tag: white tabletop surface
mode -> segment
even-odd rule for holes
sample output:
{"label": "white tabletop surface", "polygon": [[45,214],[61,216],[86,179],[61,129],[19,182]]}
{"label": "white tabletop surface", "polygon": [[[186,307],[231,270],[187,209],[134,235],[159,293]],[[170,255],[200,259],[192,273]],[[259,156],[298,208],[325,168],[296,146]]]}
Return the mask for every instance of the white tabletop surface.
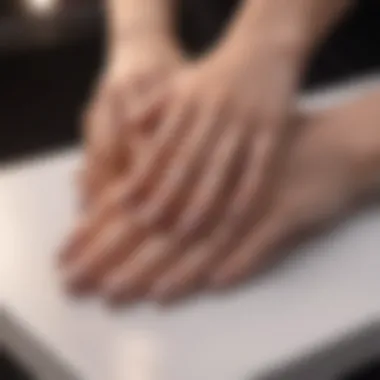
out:
{"label": "white tabletop surface", "polygon": [[74,150],[51,155],[26,163],[0,169],[0,300],[8,312],[38,341],[56,353],[61,360],[71,366],[74,373],[84,380],[193,380],[234,380],[257,377],[271,368],[321,346],[340,336],[380,319],[380,210],[377,206],[349,220],[331,234],[301,248],[290,258],[260,280],[224,295],[202,295],[186,303],[166,309],[160,308],[148,303],[115,311],[109,310],[97,300],[77,302],[63,294],[54,261],[57,248],[74,219],[75,202],[73,173],[77,166],[79,153]]}

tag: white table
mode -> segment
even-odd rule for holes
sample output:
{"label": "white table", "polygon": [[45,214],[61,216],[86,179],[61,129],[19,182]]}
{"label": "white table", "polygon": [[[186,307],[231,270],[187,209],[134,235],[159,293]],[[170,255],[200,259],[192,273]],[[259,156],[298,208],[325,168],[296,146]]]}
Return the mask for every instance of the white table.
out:
{"label": "white table", "polygon": [[[97,300],[77,302],[63,294],[54,264],[55,251],[73,221],[75,200],[72,183],[72,176],[77,164],[79,153],[73,150],[0,169],[0,300],[7,314],[0,322],[0,338],[45,379],[122,380],[215,380],[259,379],[273,369],[320,349],[351,332],[380,321],[380,208],[374,208],[351,219],[331,234],[305,246],[261,280],[225,295],[202,295],[184,304],[165,309],[147,303],[117,311],[108,310]],[[306,379],[329,380],[346,360],[338,358],[317,368]],[[380,351],[380,334],[376,339],[354,354],[350,353],[350,363],[354,364],[364,357]],[[334,98],[322,96],[311,102],[317,104],[324,102],[331,103]],[[71,369],[65,374],[61,367]]]}

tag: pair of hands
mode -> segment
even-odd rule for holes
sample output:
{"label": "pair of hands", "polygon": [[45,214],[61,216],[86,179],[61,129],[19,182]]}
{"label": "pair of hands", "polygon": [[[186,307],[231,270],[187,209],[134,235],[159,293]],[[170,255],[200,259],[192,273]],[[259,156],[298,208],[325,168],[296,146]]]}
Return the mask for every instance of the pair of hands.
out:
{"label": "pair of hands", "polygon": [[271,252],[295,233],[337,211],[352,198],[353,187],[348,149],[337,150],[331,142],[340,138],[335,128],[328,128],[323,124],[332,124],[314,116],[291,122],[289,118],[295,85],[286,55],[278,55],[258,42],[255,54],[248,55],[221,48],[197,63],[186,62],[178,52],[153,37],[142,41],[131,42],[123,52],[114,55],[90,110],[86,133],[87,164],[83,179],[86,209],[60,259],[68,283],[75,290],[98,289],[109,299],[118,301],[147,296],[161,300],[177,297],[205,285],[224,286],[242,280],[268,262]]}
{"label": "pair of hands", "polygon": [[[133,166],[146,163],[137,162],[156,158],[155,154],[161,141],[166,156],[170,156],[175,146],[186,140],[187,144],[199,145],[198,150],[211,144],[217,145],[217,140],[223,133],[222,129],[239,130],[246,137],[253,136],[252,149],[256,189],[264,182],[267,169],[276,154],[288,121],[288,116],[292,109],[293,96],[299,75],[288,52],[276,50],[276,46],[265,46],[262,40],[252,40],[250,44],[251,52],[247,53],[244,47],[234,46],[220,46],[200,61],[192,62],[185,58],[178,48],[160,35],[155,36],[150,32],[145,35],[134,37],[113,49],[94,97],[86,113],[85,121],[86,169],[84,173],[85,200],[90,203],[92,198],[97,198],[110,183]],[[194,161],[200,158],[194,151]],[[148,172],[144,167],[140,171]]]}

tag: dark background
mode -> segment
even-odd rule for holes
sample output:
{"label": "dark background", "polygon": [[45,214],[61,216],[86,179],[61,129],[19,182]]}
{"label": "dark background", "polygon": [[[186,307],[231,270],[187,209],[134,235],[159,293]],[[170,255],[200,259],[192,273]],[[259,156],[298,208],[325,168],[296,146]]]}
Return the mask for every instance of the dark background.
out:
{"label": "dark background", "polygon": [[[27,17],[17,5],[19,0],[0,0],[0,123],[1,127],[0,150],[0,159],[7,160],[49,149],[71,144],[78,140],[80,114],[101,63],[104,46],[104,21],[99,1],[91,0],[62,0],[64,9],[51,19]],[[355,10],[342,24],[317,54],[304,86],[314,87],[360,75],[380,68],[380,3],[376,0],[360,0]],[[179,19],[179,32],[189,50],[200,52],[216,39],[220,31],[228,20],[237,2],[232,0],[182,0]]]}
{"label": "dark background", "polygon": [[[63,10],[51,18],[28,17],[22,9],[18,0],[0,0],[0,137],[0,161],[10,160],[78,142],[80,114],[101,64],[104,47],[104,18],[100,3],[94,0],[62,0]],[[363,0],[358,2],[355,11],[345,19],[316,55],[304,84],[304,88],[312,88],[377,71],[380,67],[380,2],[376,0]],[[180,11],[178,28],[182,39],[190,51],[200,53],[215,40],[230,16],[237,2],[229,0],[183,0]],[[0,378],[8,380],[31,380],[12,358],[4,354],[0,358]],[[341,380],[380,380],[380,365],[374,362]]]}

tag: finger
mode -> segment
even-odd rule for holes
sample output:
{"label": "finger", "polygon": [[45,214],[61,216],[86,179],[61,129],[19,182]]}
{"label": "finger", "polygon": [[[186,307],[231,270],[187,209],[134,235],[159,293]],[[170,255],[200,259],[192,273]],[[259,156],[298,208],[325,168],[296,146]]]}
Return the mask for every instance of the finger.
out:
{"label": "finger", "polygon": [[[255,177],[252,173],[252,167],[257,155],[252,154],[252,137],[250,125],[247,125],[243,135],[247,141],[248,155],[247,160],[248,164],[246,165],[241,177],[240,176],[241,171],[238,169],[239,176],[234,178],[237,180],[232,185],[232,203],[228,204],[225,210],[224,216],[218,218],[219,225],[213,233],[208,245],[208,257],[215,266],[218,261],[223,260],[225,256],[229,254],[235,250],[239,243],[250,230],[254,229],[259,220],[257,213],[253,214],[251,209],[252,199],[254,199]],[[251,133],[251,139],[248,138]],[[252,194],[248,193],[252,190]]]}
{"label": "finger", "polygon": [[220,287],[229,286],[245,279],[260,270],[272,257],[273,251],[287,234],[288,230],[286,219],[279,215],[274,214],[266,218],[264,222],[255,228],[243,238],[241,242],[235,250],[231,251],[227,258],[222,261],[215,269],[211,271],[209,282],[213,287]]}
{"label": "finger", "polygon": [[201,230],[208,235],[211,231],[211,236],[201,242],[194,248],[190,247],[184,254],[178,255],[178,259],[156,282],[152,290],[152,297],[163,300],[173,298],[192,291],[200,285],[208,269],[216,260],[222,256],[227,247],[224,243],[229,230],[225,224],[213,232],[212,226],[206,226],[207,217],[213,219],[215,228],[215,221],[218,221],[218,215],[223,213],[223,207],[220,202],[227,201],[224,193],[231,193],[233,186],[228,186],[228,182],[231,178],[232,171],[237,169],[236,165],[239,160],[237,151],[244,146],[247,129],[231,123],[223,135],[223,139],[212,154],[201,182],[196,191],[196,195],[189,203],[187,208],[188,214],[180,221],[178,230],[183,242],[192,242]]}
{"label": "finger", "polygon": [[143,223],[150,226],[171,225],[178,214],[186,203],[187,199],[193,188],[197,186],[199,179],[202,175],[204,163],[208,156],[216,147],[225,127],[220,121],[220,109],[216,103],[211,106],[206,106],[200,116],[199,120],[195,120],[194,124],[190,126],[190,130],[177,155],[173,156],[168,166],[164,177],[160,182],[149,200],[144,204],[144,208],[139,213],[139,220]]}
{"label": "finger", "polygon": [[[246,231],[248,225],[250,213],[245,212],[241,213],[238,218],[229,218],[230,212],[224,215],[224,208],[219,203],[217,199],[217,190],[224,191],[229,179],[228,171],[225,166],[225,156],[230,157],[231,170],[238,168],[234,165],[239,159],[233,154],[239,146],[241,146],[241,138],[246,136],[247,129],[230,128],[230,131],[234,131],[232,139],[226,136],[226,151],[220,146],[220,151],[216,149],[214,158],[217,165],[213,167],[215,176],[214,178],[211,173],[206,173],[204,184],[205,192],[199,191],[193,199],[188,205],[188,209],[191,212],[179,221],[178,227],[179,235],[184,242],[191,241],[193,237],[202,238],[202,236],[197,236],[199,231],[203,231],[205,235],[211,234],[205,240],[206,249],[196,249],[203,252],[207,250],[207,254],[198,253],[186,255],[178,264],[184,271],[187,267],[187,261],[191,263],[189,271],[189,285],[185,280],[181,282],[185,290],[195,284],[210,265],[223,259],[234,247]],[[157,298],[162,298],[171,297],[173,292],[177,293],[181,293],[181,287],[168,284],[171,281],[163,279],[156,294]],[[236,176],[230,185],[228,190],[232,196],[237,180]],[[206,225],[207,217],[216,217],[214,224]],[[169,279],[178,270],[174,267],[173,271],[168,274]],[[216,208],[216,214],[212,214],[212,207]],[[233,175],[240,174],[240,170],[236,170]],[[222,153],[227,153],[227,155],[222,157]],[[204,206],[212,204],[211,208]],[[203,188],[201,184],[197,190]],[[182,269],[178,271],[182,274]],[[212,198],[211,202],[207,201]]]}
{"label": "finger", "polygon": [[188,239],[202,232],[208,235],[219,221],[225,210],[225,205],[232,194],[240,172],[239,168],[245,151],[244,147],[246,139],[246,135],[247,129],[243,126],[235,123],[228,126],[220,142],[212,153],[210,159],[205,162],[205,169],[201,179],[179,221],[177,227],[181,235],[187,236]]}
{"label": "finger", "polygon": [[216,259],[216,255],[212,256],[208,250],[209,246],[206,241],[202,241],[188,251],[169,267],[152,285],[150,289],[149,296],[154,299],[162,302],[173,300],[186,295],[197,289],[204,284],[204,281],[212,263]]}
{"label": "finger", "polygon": [[87,190],[83,196],[84,200],[84,204],[87,204],[86,212],[89,212],[92,208],[96,207],[96,204],[100,202],[103,195],[106,191],[109,185],[113,183],[123,172],[121,163],[119,167],[114,166],[110,163],[106,164],[100,159],[98,164],[95,164],[96,159],[93,159],[91,164],[88,165],[86,182]]}
{"label": "finger", "polygon": [[151,289],[151,294],[152,298],[162,301],[172,300],[189,293],[197,289],[205,284],[210,272],[222,262],[234,249],[246,232],[245,228],[237,228],[237,225],[228,221],[223,221],[216,229],[212,230],[211,235],[201,241],[194,247],[190,247],[186,253],[182,256],[178,256],[178,260],[165,272],[156,280]]}
{"label": "finger", "polygon": [[86,122],[87,123],[85,135],[85,155],[87,174],[85,196],[91,205],[111,179],[115,178],[123,168],[124,158],[127,152],[123,151],[121,132],[118,123],[117,107],[115,103],[117,98],[115,93],[111,92],[98,99],[90,112]]}
{"label": "finger", "polygon": [[119,267],[114,270],[111,274],[104,279],[103,284],[103,290],[106,297],[113,302],[130,299],[137,294],[142,294],[149,289],[150,284],[156,275],[171,262],[177,253],[176,249],[170,249],[167,238],[160,236],[148,240],[131,256]]}
{"label": "finger", "polygon": [[125,199],[138,202],[145,198],[150,191],[158,181],[166,167],[167,163],[175,153],[176,149],[186,134],[187,130],[186,126],[188,123],[192,110],[188,107],[184,101],[177,101],[169,111],[168,115],[159,129],[157,135],[151,143],[151,150],[138,165],[135,169],[128,188],[125,194]]}
{"label": "finger", "polygon": [[254,208],[258,215],[263,213],[263,208],[269,206],[268,202],[264,201],[263,196],[267,197],[269,192],[269,188],[265,188],[261,185],[265,184],[265,180],[273,173],[269,173],[269,163],[273,157],[274,149],[274,142],[271,134],[266,132],[261,135],[257,141],[254,131],[252,134],[249,152],[249,156],[247,160],[247,164],[242,176],[236,189],[230,210],[231,218],[238,218],[249,210],[253,212]]}
{"label": "finger", "polygon": [[151,288],[151,294],[154,299],[163,300],[169,300],[188,293],[201,286],[203,286],[211,270],[221,262],[230,254],[241,238],[244,234],[244,230],[237,230],[232,227],[236,227],[225,221],[212,231],[210,235],[201,240],[196,240],[197,245],[187,245],[187,249],[183,255],[178,255],[176,260],[171,267],[160,276],[158,278]]}
{"label": "finger", "polygon": [[76,258],[80,249],[85,243],[87,235],[88,227],[88,218],[82,217],[78,223],[76,227],[71,233],[65,240],[65,242],[58,255],[58,267],[63,268]]}
{"label": "finger", "polygon": [[66,243],[59,254],[59,263],[61,267],[66,267],[76,258],[93,237],[100,233],[103,227],[118,215],[121,215],[126,211],[122,202],[123,198],[123,193],[125,186],[125,180],[122,179],[111,187],[108,191],[104,193],[96,207],[90,210],[84,215],[80,219],[70,236],[66,239]]}
{"label": "finger", "polygon": [[[152,255],[149,249],[142,251],[144,252],[136,257],[131,258],[131,262],[127,263],[121,274],[114,276],[121,281],[122,285],[119,284],[119,289],[123,289],[123,294],[126,295],[131,296],[141,284],[141,281],[152,275],[153,269],[157,269],[157,264],[166,263],[173,254],[170,252],[175,252],[175,247],[166,246],[166,252],[160,255]],[[225,141],[222,142],[214,155],[214,163],[225,162],[226,154],[232,162],[236,159],[235,150],[241,142],[243,134],[239,128],[231,128],[229,133],[225,133]],[[226,171],[223,165],[218,166],[217,172],[222,172],[222,167],[225,173]],[[199,146],[198,142],[194,146],[190,145],[190,151]],[[150,260],[145,259],[145,255],[149,256]],[[203,131],[204,127],[199,129]]]}
{"label": "finger", "polygon": [[74,181],[76,190],[78,190],[79,195],[78,206],[80,213],[84,213],[87,211],[88,207],[86,203],[86,199],[83,193],[83,190],[87,188],[88,184],[87,182],[88,178],[86,170],[83,168],[79,168],[75,173],[75,179]]}
{"label": "finger", "polygon": [[160,83],[153,84],[148,92],[140,97],[138,102],[128,107],[125,118],[124,127],[130,132],[135,134],[140,137],[153,137],[159,126],[165,110],[169,103],[169,93],[167,87]]}
{"label": "finger", "polygon": [[131,223],[127,218],[121,217],[106,226],[98,235],[94,236],[92,240],[76,260],[65,270],[65,278],[68,286],[74,291],[79,291],[93,286],[98,283],[108,270],[116,265],[140,245],[145,236],[145,232]]}
{"label": "finger", "polygon": [[[247,208],[245,212],[241,211],[238,218],[228,218],[223,220],[219,226],[206,241],[205,246],[199,248],[194,252],[190,250],[190,253],[180,258],[178,263],[166,274],[163,275],[155,285],[153,292],[154,296],[160,299],[168,299],[175,298],[196,288],[201,284],[203,284],[205,276],[216,266],[225,259],[225,257],[233,252],[247,233],[250,232],[249,225],[253,229],[257,220]],[[190,203],[189,209],[198,210],[202,208]],[[204,198],[200,196],[200,199]]]}

